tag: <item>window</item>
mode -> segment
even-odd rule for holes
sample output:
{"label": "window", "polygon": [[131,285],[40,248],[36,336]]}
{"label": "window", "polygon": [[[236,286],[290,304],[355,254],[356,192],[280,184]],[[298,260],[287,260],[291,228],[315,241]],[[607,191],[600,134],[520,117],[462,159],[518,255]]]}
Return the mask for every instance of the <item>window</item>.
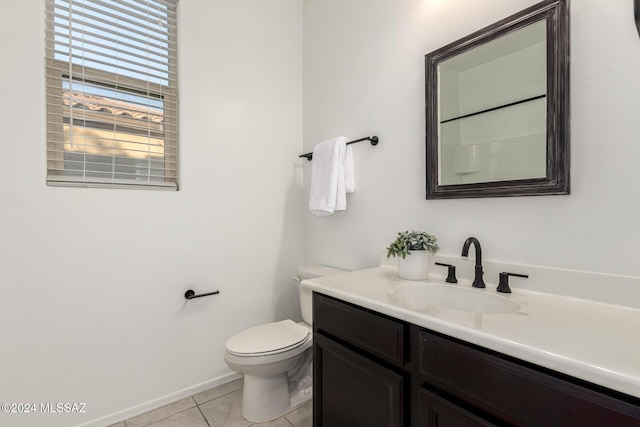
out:
{"label": "window", "polygon": [[46,0],[46,10],[47,180],[48,185],[124,187],[177,189],[178,161],[177,73],[176,0]]}

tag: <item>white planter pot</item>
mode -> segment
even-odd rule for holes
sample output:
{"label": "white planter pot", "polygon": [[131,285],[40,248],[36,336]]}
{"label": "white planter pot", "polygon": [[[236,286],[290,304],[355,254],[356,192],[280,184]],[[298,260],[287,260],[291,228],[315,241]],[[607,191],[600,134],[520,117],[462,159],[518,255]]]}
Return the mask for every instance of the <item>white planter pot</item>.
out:
{"label": "white planter pot", "polygon": [[402,279],[411,280],[426,280],[428,277],[431,254],[425,250],[423,251],[413,251],[403,259],[402,257],[398,257],[398,277]]}

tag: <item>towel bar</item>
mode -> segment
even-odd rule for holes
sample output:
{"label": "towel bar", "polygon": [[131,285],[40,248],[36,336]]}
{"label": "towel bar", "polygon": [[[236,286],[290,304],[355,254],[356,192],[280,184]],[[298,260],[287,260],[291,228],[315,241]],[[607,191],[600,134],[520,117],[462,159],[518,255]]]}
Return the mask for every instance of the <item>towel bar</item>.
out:
{"label": "towel bar", "polygon": [[[360,139],[347,142],[346,146],[347,145],[363,141],[370,141],[372,146],[376,146],[377,145],[379,140],[377,136],[372,136],[370,137],[365,137]],[[301,158],[304,157],[309,161],[311,161],[313,153],[306,153],[298,156]]]}

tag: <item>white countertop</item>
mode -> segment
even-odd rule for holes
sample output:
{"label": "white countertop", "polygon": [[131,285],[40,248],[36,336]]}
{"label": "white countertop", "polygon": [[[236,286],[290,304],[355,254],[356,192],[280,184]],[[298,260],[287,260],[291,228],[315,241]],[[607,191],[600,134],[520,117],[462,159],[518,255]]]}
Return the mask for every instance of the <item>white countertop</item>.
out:
{"label": "white countertop", "polygon": [[487,289],[472,289],[469,283],[445,284],[449,286],[467,287],[473,291],[496,294],[518,303],[521,307],[518,311],[508,314],[479,314],[460,311],[432,305],[420,310],[413,310],[394,304],[392,297],[394,288],[409,281],[397,279],[397,270],[392,267],[381,266],[375,268],[303,281],[301,286],[417,325],[563,373],[640,398],[640,310],[614,305],[553,295],[513,289],[511,294],[498,294],[494,285],[487,285]]}

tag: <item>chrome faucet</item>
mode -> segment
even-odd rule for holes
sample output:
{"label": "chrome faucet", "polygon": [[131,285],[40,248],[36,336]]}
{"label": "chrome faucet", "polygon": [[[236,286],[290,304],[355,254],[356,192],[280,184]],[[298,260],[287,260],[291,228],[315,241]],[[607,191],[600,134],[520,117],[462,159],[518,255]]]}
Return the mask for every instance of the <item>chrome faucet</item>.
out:
{"label": "chrome faucet", "polygon": [[481,247],[480,243],[478,239],[474,237],[469,237],[464,243],[462,250],[461,256],[468,257],[469,248],[473,243],[475,250],[476,261],[475,264],[475,277],[472,286],[478,288],[485,288],[486,286],[483,279],[482,254]]}

